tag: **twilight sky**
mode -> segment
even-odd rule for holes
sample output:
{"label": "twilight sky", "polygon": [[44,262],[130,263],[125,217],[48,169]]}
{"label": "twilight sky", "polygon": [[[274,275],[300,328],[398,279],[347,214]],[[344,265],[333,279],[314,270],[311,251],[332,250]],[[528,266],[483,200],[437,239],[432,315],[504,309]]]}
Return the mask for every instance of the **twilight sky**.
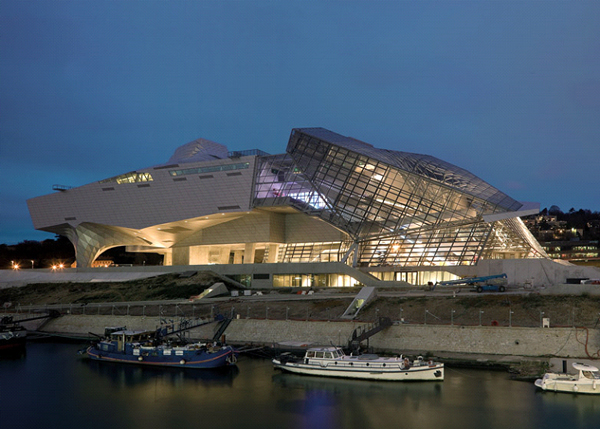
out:
{"label": "twilight sky", "polygon": [[230,151],[258,148],[273,154],[284,152],[292,127],[321,127],[388,149],[432,155],[470,171],[517,200],[539,202],[542,208],[557,205],[564,211],[582,208],[600,212],[600,1],[397,1],[240,1],[82,1],[1,0],[0,9],[0,244],[51,238],[55,235],[34,230],[25,202],[30,198],[50,193],[54,184],[77,186],[167,161],[177,147],[200,137],[227,145]]}

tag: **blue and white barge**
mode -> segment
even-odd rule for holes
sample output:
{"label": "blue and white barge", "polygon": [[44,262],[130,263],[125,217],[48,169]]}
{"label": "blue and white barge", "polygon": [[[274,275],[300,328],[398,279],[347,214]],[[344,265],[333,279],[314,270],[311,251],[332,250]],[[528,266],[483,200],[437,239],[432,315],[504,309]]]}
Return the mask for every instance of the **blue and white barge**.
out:
{"label": "blue and white barge", "polygon": [[93,360],[155,366],[187,368],[217,368],[236,364],[237,359],[237,352],[233,347],[216,343],[197,342],[186,344],[180,344],[166,340],[156,341],[156,331],[149,331],[119,330],[111,333],[105,338],[90,346],[86,351],[88,356]]}

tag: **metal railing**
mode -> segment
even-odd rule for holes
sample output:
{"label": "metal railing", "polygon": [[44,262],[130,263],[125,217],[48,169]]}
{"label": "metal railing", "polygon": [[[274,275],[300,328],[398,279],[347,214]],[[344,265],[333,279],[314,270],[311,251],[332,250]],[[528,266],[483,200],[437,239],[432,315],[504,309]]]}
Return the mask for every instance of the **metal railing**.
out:
{"label": "metal railing", "polygon": [[[222,302],[218,304],[183,302],[178,303],[160,302],[143,302],[141,303],[103,303],[30,305],[14,304],[9,308],[5,307],[0,310],[0,315],[25,315],[55,310],[65,315],[139,316],[144,317],[183,317],[188,318],[207,317],[214,318],[218,313],[230,318],[308,321],[339,321],[346,307],[342,305],[338,307],[324,307],[294,306],[289,303],[276,304],[271,302],[239,303]],[[442,311],[438,309],[431,311],[426,308],[404,308],[399,306],[391,310],[382,311],[378,308],[372,308],[353,321],[360,323],[371,323],[381,317],[388,317],[397,324],[468,326],[533,327],[585,327],[594,329],[600,327],[600,312],[592,312],[573,307],[561,312],[541,308],[527,309],[512,307],[500,308],[462,308],[458,307]]]}

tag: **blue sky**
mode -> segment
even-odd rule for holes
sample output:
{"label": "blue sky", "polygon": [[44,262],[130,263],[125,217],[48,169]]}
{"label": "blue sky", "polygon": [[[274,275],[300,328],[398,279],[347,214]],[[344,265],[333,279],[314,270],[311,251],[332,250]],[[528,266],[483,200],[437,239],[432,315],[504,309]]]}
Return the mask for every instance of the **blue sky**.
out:
{"label": "blue sky", "polygon": [[54,184],[77,186],[167,161],[178,146],[201,137],[227,145],[230,150],[257,148],[273,153],[283,153],[293,127],[322,127],[384,148],[432,155],[470,171],[517,200],[539,202],[542,208],[557,205],[564,211],[582,208],[600,211],[600,2],[596,1],[230,1],[82,1],[1,0],[0,11],[0,244],[55,237],[33,229],[25,201],[51,192]]}

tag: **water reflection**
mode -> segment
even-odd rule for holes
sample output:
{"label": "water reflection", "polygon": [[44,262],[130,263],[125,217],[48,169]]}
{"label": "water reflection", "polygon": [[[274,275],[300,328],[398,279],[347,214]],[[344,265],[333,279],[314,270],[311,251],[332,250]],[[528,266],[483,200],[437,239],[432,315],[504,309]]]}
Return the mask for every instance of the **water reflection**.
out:
{"label": "water reflection", "polygon": [[273,384],[283,391],[276,395],[276,407],[279,412],[297,415],[302,423],[298,427],[310,427],[320,420],[328,422],[327,427],[397,427],[488,428],[596,428],[600,427],[600,397],[572,399],[537,395],[533,383],[512,381],[505,372],[448,369],[445,382],[435,383],[424,382],[404,383],[374,382],[358,380],[334,379],[279,373],[272,376]]}
{"label": "water reflection", "polygon": [[26,347],[16,347],[12,348],[0,350],[0,360],[25,360],[26,356]]}
{"label": "water reflection", "polygon": [[445,381],[404,383],[335,379],[288,374],[275,371],[270,360],[241,357],[236,368],[227,368],[223,371],[210,371],[147,367],[77,359],[77,344],[29,344],[26,355],[6,360],[0,358],[0,384],[3,400],[0,427],[13,429],[43,427],[85,427],[89,429],[170,428],[205,427],[256,429],[285,428],[418,428],[471,429],[600,429],[600,397],[537,391],[533,383],[511,381],[506,372],[446,369]]}
{"label": "water reflection", "polygon": [[443,386],[443,382],[409,382],[397,383],[393,382],[344,379],[330,378],[283,373],[276,373],[272,378],[273,383],[287,389],[299,389],[317,391],[325,391],[334,394],[339,394],[343,392],[357,396],[386,395],[418,395],[421,399],[430,395],[439,395]]}
{"label": "water reflection", "polygon": [[277,395],[278,400],[275,405],[278,411],[298,415],[302,422],[298,427],[391,427],[399,424],[398,413],[402,411],[402,422],[408,423],[412,412],[434,408],[439,403],[443,387],[442,383],[433,382],[412,382],[400,383],[376,381],[327,378],[283,373],[272,375],[273,384],[286,392],[282,395]]}
{"label": "water reflection", "polygon": [[555,392],[536,390],[535,399],[537,407],[546,410],[544,417],[544,422],[549,425],[562,421],[565,423],[565,427],[586,427],[585,425],[594,422],[596,428],[600,427],[600,395],[578,394]]}
{"label": "water reflection", "polygon": [[110,362],[100,362],[89,359],[82,359],[81,362],[89,372],[95,375],[111,381],[116,387],[133,387],[154,382],[158,379],[167,384],[178,385],[180,386],[187,382],[198,382],[205,386],[232,386],[234,378],[239,374],[239,370],[236,366],[214,369],[201,369],[163,368],[122,364]]}

